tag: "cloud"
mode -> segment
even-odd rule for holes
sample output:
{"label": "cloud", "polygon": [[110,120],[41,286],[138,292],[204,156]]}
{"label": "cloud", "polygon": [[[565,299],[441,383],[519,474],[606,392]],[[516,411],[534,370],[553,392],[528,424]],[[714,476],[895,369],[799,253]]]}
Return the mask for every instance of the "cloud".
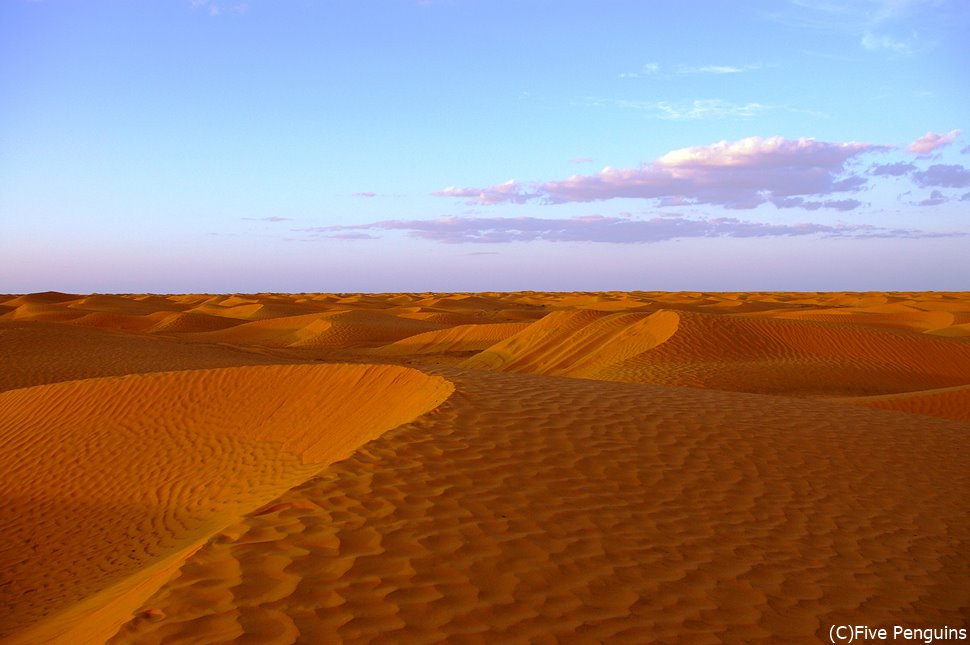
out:
{"label": "cloud", "polygon": [[569,163],[574,164],[584,164],[591,163],[594,161],[591,157],[585,156],[578,156],[573,158],[569,159]]}
{"label": "cloud", "polygon": [[462,188],[451,186],[432,193],[436,196],[469,198],[471,202],[483,204],[512,203],[523,203],[537,196],[536,195],[523,192],[521,185],[514,180],[509,180],[504,183],[485,188]]}
{"label": "cloud", "polygon": [[970,192],[966,192],[968,193],[964,193],[960,198],[960,201],[970,201]]}
{"label": "cloud", "polygon": [[686,70],[685,73],[702,73],[725,74],[731,74],[743,72],[744,68],[734,66],[716,65],[710,65]]}
{"label": "cloud", "polygon": [[677,69],[679,74],[736,74],[752,70],[760,69],[762,64],[750,64],[748,65],[708,65],[692,67],[690,66],[681,66]]}
{"label": "cloud", "polygon": [[540,241],[555,242],[589,242],[626,244],[659,242],[681,238],[708,238],[725,237],[742,238],[765,237],[815,236],[850,238],[893,237],[912,238],[957,236],[963,233],[937,233],[908,229],[889,229],[863,224],[839,224],[831,225],[815,223],[777,224],[745,221],[726,217],[694,219],[657,217],[645,220],[595,215],[581,217],[550,219],[530,217],[516,217],[468,218],[448,217],[430,220],[388,220],[358,225],[317,227],[303,230],[327,235],[348,230],[405,231],[412,237],[448,244],[477,243],[485,244]]}
{"label": "cloud", "polygon": [[920,186],[925,187],[942,187],[961,188],[970,187],[970,170],[960,165],[934,164],[924,171],[914,172],[912,176],[914,181]]}
{"label": "cloud", "polygon": [[640,78],[656,74],[660,70],[660,65],[655,62],[649,62],[644,64],[638,72],[627,72],[619,74],[619,78]]}
{"label": "cloud", "polygon": [[365,191],[363,192],[356,192],[352,193],[352,197],[372,198],[377,196],[377,192]]}
{"label": "cloud", "polygon": [[962,154],[970,154],[970,145],[968,145],[961,149],[960,152]]}
{"label": "cloud", "polygon": [[[372,234],[361,232],[349,232],[345,233],[337,233],[323,236],[330,239],[355,240],[379,239],[379,237]],[[305,230],[304,228],[299,230]]]}
{"label": "cloud", "polygon": [[818,210],[822,208],[826,208],[841,211],[849,211],[860,207],[864,204],[860,200],[851,199],[815,201],[805,200],[800,197],[790,197],[771,200],[777,208],[792,208],[797,207],[812,211]]}
{"label": "cloud", "polygon": [[230,5],[210,0],[191,0],[190,3],[193,9],[206,8],[209,16],[214,17],[228,13],[245,14],[248,10],[248,4],[245,2]]}
{"label": "cloud", "polygon": [[637,168],[621,169],[607,167],[594,175],[575,175],[563,180],[532,184],[528,191],[514,181],[487,188],[448,188],[435,194],[441,196],[466,197],[483,204],[516,203],[538,200],[550,204],[597,201],[618,198],[651,199],[668,206],[702,204],[712,204],[734,209],[746,209],[770,202],[779,207],[833,207],[841,210],[857,207],[860,203],[853,201],[807,202],[790,198],[858,191],[866,184],[866,178],[856,175],[844,176],[847,162],[863,153],[886,148],[872,144],[855,142],[839,143],[820,142],[809,138],[789,140],[779,137],[766,138],[752,137],[737,141],[675,150]]}
{"label": "cloud", "polygon": [[860,43],[866,50],[873,51],[879,51],[881,50],[904,54],[911,53],[912,49],[910,43],[900,40],[895,39],[885,34],[877,35],[867,30],[862,37]]}
{"label": "cloud", "polygon": [[291,218],[282,217],[276,216],[272,216],[268,217],[258,218],[248,217],[244,217],[240,218],[241,220],[250,221],[280,222],[291,221]]}
{"label": "cloud", "polygon": [[[882,52],[906,55],[911,54],[919,40],[920,35],[916,28],[921,22],[916,14],[924,7],[929,8],[940,3],[936,0],[858,0],[854,2],[841,2],[834,0],[792,0],[786,9],[770,13],[768,17],[778,22],[796,27],[824,31],[858,39],[859,46],[870,52],[878,53]],[[905,38],[897,35],[903,30],[907,31]]]}
{"label": "cloud", "polygon": [[960,129],[954,129],[947,133],[938,135],[931,131],[912,142],[906,149],[910,152],[922,155],[928,154],[938,148],[943,147],[951,143],[960,133]]}
{"label": "cloud", "polygon": [[878,176],[901,176],[917,170],[915,164],[904,162],[895,163],[878,165],[872,167],[872,174]]}
{"label": "cloud", "polygon": [[592,100],[593,105],[610,105],[623,109],[634,109],[646,112],[652,117],[664,120],[676,120],[680,121],[699,120],[717,120],[733,118],[745,119],[754,117],[777,108],[773,106],[757,102],[735,103],[719,99],[699,99],[685,102],[614,100]]}
{"label": "cloud", "polygon": [[940,190],[933,190],[931,193],[929,198],[924,199],[916,204],[920,206],[935,206],[947,202],[948,200]]}
{"label": "cloud", "polygon": [[688,104],[674,104],[667,102],[656,102],[653,107],[658,111],[657,118],[668,120],[691,120],[737,118],[752,118],[772,109],[772,106],[756,102],[739,104],[717,99],[705,99],[701,100],[695,100]]}

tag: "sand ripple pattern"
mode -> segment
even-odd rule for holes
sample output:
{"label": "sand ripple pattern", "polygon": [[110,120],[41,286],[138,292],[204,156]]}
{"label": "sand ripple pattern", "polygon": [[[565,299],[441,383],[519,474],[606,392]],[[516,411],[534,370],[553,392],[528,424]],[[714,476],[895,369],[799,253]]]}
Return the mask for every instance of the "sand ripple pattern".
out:
{"label": "sand ripple pattern", "polygon": [[179,575],[154,596],[115,637],[112,643],[559,642],[817,643],[830,623],[966,625],[970,622],[970,470],[970,438],[965,424],[821,401],[518,374],[441,369],[457,390],[442,406],[414,422],[387,433],[219,535],[185,564]]}
{"label": "sand ripple pattern", "polygon": [[82,380],[0,392],[0,462],[2,469],[3,503],[0,507],[0,639],[30,625],[46,630],[42,621],[135,576],[198,542],[297,484],[374,437],[433,408],[453,391],[446,379],[395,366],[339,365],[281,365],[186,371]]}

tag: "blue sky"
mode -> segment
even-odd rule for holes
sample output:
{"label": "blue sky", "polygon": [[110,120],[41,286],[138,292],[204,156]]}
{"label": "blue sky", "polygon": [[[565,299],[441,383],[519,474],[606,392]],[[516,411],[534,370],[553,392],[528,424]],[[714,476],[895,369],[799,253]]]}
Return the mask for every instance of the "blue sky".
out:
{"label": "blue sky", "polygon": [[681,289],[696,290],[970,289],[970,80],[965,61],[970,59],[970,6],[962,1],[889,0],[764,2],[372,1],[297,0],[106,2],[8,0],[0,5],[0,291],[172,292]]}

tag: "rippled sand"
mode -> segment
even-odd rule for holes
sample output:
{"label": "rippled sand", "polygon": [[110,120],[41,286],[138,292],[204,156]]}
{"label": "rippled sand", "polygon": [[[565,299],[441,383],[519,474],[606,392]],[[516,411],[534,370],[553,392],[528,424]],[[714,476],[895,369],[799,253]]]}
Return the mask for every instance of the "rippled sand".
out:
{"label": "rippled sand", "polygon": [[546,642],[814,643],[826,638],[829,624],[965,626],[970,622],[970,372],[970,294],[916,293],[529,293],[508,294],[68,295],[0,296],[0,353],[8,360],[0,381],[0,455],[4,503],[0,509],[0,640],[7,642],[119,643]]}

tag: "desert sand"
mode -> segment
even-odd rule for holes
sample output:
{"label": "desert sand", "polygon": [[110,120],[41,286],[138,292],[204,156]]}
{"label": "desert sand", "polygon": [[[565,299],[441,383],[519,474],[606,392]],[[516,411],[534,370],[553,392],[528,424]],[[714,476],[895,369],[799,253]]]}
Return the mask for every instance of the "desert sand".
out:
{"label": "desert sand", "polygon": [[970,628],[970,293],[518,293],[82,295],[51,293],[0,296],[0,643],[330,643],[334,642],[827,643],[830,625]]}

